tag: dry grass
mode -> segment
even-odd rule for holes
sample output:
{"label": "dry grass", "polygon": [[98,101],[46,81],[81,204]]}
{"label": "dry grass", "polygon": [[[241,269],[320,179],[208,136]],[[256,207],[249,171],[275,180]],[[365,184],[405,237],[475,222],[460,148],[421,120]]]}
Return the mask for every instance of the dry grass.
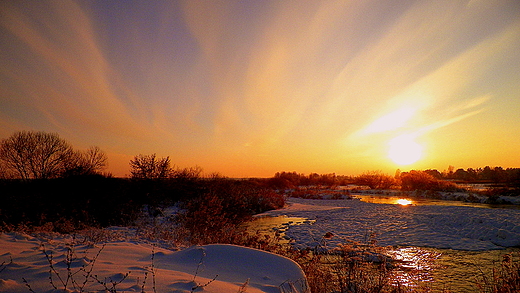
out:
{"label": "dry grass", "polygon": [[[405,293],[450,292],[446,290],[434,290],[424,284],[401,284],[393,278],[393,271],[396,267],[389,258],[382,257],[374,262],[374,257],[385,251],[373,243],[369,244],[347,243],[331,253],[325,253],[317,249],[297,250],[293,248],[278,235],[267,234],[259,231],[253,232],[240,228],[223,231],[213,243],[227,243],[260,249],[282,255],[292,259],[300,265],[306,274],[310,290],[314,293],[346,292],[389,293]],[[480,272],[475,283],[475,292],[488,293],[507,293],[520,292],[520,255],[507,254],[491,273]],[[136,230],[132,237],[155,242],[170,247],[176,247],[189,245],[188,240],[196,240],[196,242],[205,242],[209,238],[195,239],[189,235],[190,231],[172,221],[152,221],[144,224],[141,228]],[[88,274],[91,269],[88,265],[79,272],[69,269],[59,274],[52,266],[52,256],[48,254],[49,266],[49,273],[52,287],[60,289],[74,289],[81,293],[86,280],[90,282],[97,282],[101,289],[110,292],[117,292],[117,282],[108,282],[103,279],[97,280]],[[81,231],[81,235],[76,238],[78,244],[101,243],[129,236],[117,232],[103,229],[90,229]],[[74,262],[73,245],[65,257],[65,264]],[[143,280],[142,287],[146,286],[150,290],[151,283]],[[80,276],[88,276],[84,279],[76,279]],[[27,283],[29,291],[33,292],[29,283]],[[148,281],[154,276],[149,273]],[[241,292],[248,292],[245,286]]]}
{"label": "dry grass", "polygon": [[520,292],[520,255],[506,254],[503,258],[502,262],[492,270],[491,274],[487,274],[481,271],[477,277],[475,283],[480,293],[515,293]]}
{"label": "dry grass", "polygon": [[337,293],[355,292],[380,293],[415,292],[431,292],[429,288],[423,285],[415,284],[412,286],[401,284],[393,278],[393,271],[396,267],[392,263],[391,259],[380,253],[384,249],[371,245],[364,245],[356,243],[349,243],[332,252],[319,252],[315,250],[309,250],[304,253],[288,255],[294,260],[299,263],[306,275],[312,292],[317,293],[339,292]]}

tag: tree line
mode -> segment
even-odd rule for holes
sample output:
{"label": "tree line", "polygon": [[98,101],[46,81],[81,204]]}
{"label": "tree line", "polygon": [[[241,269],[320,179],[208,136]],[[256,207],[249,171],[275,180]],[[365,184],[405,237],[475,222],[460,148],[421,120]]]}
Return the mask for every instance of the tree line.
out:
{"label": "tree line", "polygon": [[306,175],[302,173],[292,172],[286,172],[284,171],[275,173],[273,177],[266,180],[265,184],[269,185],[270,187],[277,188],[291,188],[299,186],[308,186],[312,185],[321,186],[329,186],[346,185],[349,181],[351,177],[343,176],[339,176],[334,173],[323,174],[313,173]]}
{"label": "tree line", "polygon": [[89,226],[127,225],[136,221],[145,213],[155,215],[163,207],[178,203],[186,211],[177,219],[190,230],[191,236],[208,241],[221,234],[216,232],[235,227],[256,213],[282,207],[285,201],[283,193],[276,191],[301,186],[314,186],[331,187],[351,184],[364,185],[374,189],[398,188],[408,190],[456,191],[461,189],[452,180],[462,178],[478,179],[501,183],[507,187],[504,192],[517,194],[520,189],[519,169],[490,168],[459,170],[452,168],[442,173],[434,170],[399,172],[392,176],[376,171],[366,172],[357,176],[341,176],[334,173],[320,174],[316,173],[278,172],[272,177],[243,180],[234,180],[215,174],[203,177],[201,167],[178,168],[173,165],[169,157],[159,157],[155,154],[134,156],[129,162],[130,178],[115,178],[104,172],[107,165],[107,155],[98,147],[91,147],[85,151],[76,150],[67,142],[54,133],[27,131],[20,131],[0,141],[0,180],[0,193],[0,231],[7,231],[27,226],[45,227],[52,231],[69,232]]}
{"label": "tree line", "polygon": [[391,189],[414,190],[453,191],[461,191],[462,189],[455,183],[486,183],[493,186],[511,189],[520,189],[520,168],[512,168],[504,169],[500,167],[492,168],[488,167],[472,169],[465,170],[461,169],[454,171],[450,168],[442,173],[436,170],[431,169],[425,170],[413,170],[406,172],[402,172],[398,169],[393,177],[380,171],[368,171],[356,176],[339,176],[333,173],[327,174],[321,174],[313,173],[306,175],[302,173],[292,172],[278,172],[271,178],[267,179],[264,183],[273,188],[294,188],[300,186],[321,186],[330,187],[353,184],[363,186],[367,186],[372,189]]}
{"label": "tree line", "polygon": [[435,169],[430,169],[423,171],[438,179],[461,181],[471,183],[485,182],[498,183],[513,184],[520,181],[520,168],[505,168],[498,166],[494,167],[486,166],[483,168],[468,168],[466,169],[460,168],[456,170],[452,165],[447,170],[440,172]]}
{"label": "tree line", "polygon": [[[101,175],[107,166],[108,162],[106,153],[96,146],[92,146],[85,151],[76,150],[56,133],[50,133],[39,131],[19,131],[0,141],[0,179],[46,179],[59,178],[82,175]],[[380,189],[389,188],[397,184],[402,175],[398,169],[393,179],[379,171],[366,172],[355,177],[338,175],[334,173],[324,174],[311,173],[307,175],[295,172],[277,172],[267,183],[274,187],[284,187],[313,185],[326,186],[343,185],[355,183]],[[435,169],[429,169],[421,171],[436,179],[475,183],[479,182],[498,183],[508,186],[518,186],[520,181],[520,168],[512,168],[492,167],[460,169],[455,170],[452,165],[442,172]],[[154,180],[172,178],[196,178],[201,176],[203,169],[197,166],[186,168],[176,168],[172,165],[169,157],[158,157],[154,154],[148,155],[139,154],[129,161],[131,179]]]}

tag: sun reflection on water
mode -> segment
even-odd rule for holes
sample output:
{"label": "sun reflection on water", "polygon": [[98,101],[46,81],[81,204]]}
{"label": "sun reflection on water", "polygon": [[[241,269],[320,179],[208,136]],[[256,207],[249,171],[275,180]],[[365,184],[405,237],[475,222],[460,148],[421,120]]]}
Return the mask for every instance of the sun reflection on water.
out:
{"label": "sun reflection on water", "polygon": [[418,247],[403,247],[390,250],[386,253],[393,258],[397,263],[397,267],[393,271],[392,281],[396,284],[408,287],[415,287],[424,282],[434,282],[434,278],[433,274],[434,270],[439,268],[435,261],[441,256],[441,253],[422,249]]}
{"label": "sun reflection on water", "polygon": [[405,206],[408,205],[412,204],[412,201],[408,199],[398,199],[397,202],[397,204]]}

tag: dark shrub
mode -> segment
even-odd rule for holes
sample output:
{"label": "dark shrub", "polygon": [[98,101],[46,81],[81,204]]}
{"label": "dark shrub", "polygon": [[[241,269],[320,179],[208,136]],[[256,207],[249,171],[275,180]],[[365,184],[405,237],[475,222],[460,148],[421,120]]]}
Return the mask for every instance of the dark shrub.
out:
{"label": "dark shrub", "polygon": [[388,189],[396,185],[396,180],[392,177],[379,171],[374,171],[370,172],[366,172],[354,178],[354,184],[363,186],[367,186],[373,189]]}
{"label": "dark shrub", "polygon": [[283,207],[285,203],[284,197],[269,189],[260,187],[251,182],[226,179],[211,179],[205,182],[205,192],[196,198],[184,202],[185,211],[180,217],[181,223],[191,232],[194,242],[214,242],[216,238],[220,237],[244,222],[250,219],[253,215],[264,211]]}
{"label": "dark shrub", "polygon": [[400,177],[401,183],[401,189],[406,191],[419,190],[441,191],[454,192],[463,190],[455,184],[451,182],[437,179],[431,175],[426,172],[422,171],[417,171],[413,170],[411,171],[402,173]]}
{"label": "dark shrub", "polygon": [[129,180],[110,178],[94,175],[55,179],[22,181],[18,180],[3,180],[0,184],[0,222],[2,230],[11,229],[19,225],[52,227],[59,232],[70,232],[75,229],[80,229],[86,226],[102,226],[127,224],[133,221],[139,213],[142,202],[134,196],[138,195],[129,191]]}

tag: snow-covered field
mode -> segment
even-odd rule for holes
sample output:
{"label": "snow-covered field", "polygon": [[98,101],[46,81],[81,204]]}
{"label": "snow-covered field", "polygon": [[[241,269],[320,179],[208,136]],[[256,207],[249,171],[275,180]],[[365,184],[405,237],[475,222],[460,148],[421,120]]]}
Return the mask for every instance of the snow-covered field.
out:
{"label": "snow-covered field", "polygon": [[307,292],[305,276],[300,267],[294,262],[284,257],[263,251],[230,245],[215,245],[197,246],[178,251],[173,251],[134,241],[117,241],[97,245],[73,243],[79,241],[62,235],[47,241],[18,233],[0,234],[0,292],[100,292],[277,292]]}
{"label": "snow-covered field", "polygon": [[[510,209],[490,209],[460,206],[379,204],[362,202],[358,200],[317,200],[293,198],[289,198],[287,206],[283,209],[266,212],[262,215],[300,217],[315,221],[290,226],[286,232],[287,236],[294,240],[294,245],[298,247],[314,247],[324,244],[333,249],[337,244],[347,241],[366,243],[371,240],[376,240],[379,246],[412,246],[455,249],[456,250],[483,250],[500,249],[520,246],[520,210]],[[322,238],[328,232],[333,233],[333,237],[329,239]]]}
{"label": "snow-covered field", "polygon": [[[176,251],[165,248],[158,243],[151,243],[127,236],[115,239],[105,244],[94,244],[82,241],[81,236],[75,239],[70,236],[58,235],[37,238],[19,233],[0,234],[0,292],[90,292],[94,291],[137,292],[307,292],[305,276],[300,267],[293,261],[281,256],[258,250],[230,245],[217,245],[197,246]],[[427,205],[404,205],[368,203],[357,200],[317,200],[289,198],[286,208],[267,212],[261,215],[279,216],[283,215],[298,219],[305,218],[311,221],[302,221],[297,225],[287,225],[286,233],[296,247],[319,247],[332,249],[341,243],[352,241],[366,243],[376,239],[378,246],[404,246],[443,248],[478,251],[520,246],[520,209],[494,209],[459,206]]]}

